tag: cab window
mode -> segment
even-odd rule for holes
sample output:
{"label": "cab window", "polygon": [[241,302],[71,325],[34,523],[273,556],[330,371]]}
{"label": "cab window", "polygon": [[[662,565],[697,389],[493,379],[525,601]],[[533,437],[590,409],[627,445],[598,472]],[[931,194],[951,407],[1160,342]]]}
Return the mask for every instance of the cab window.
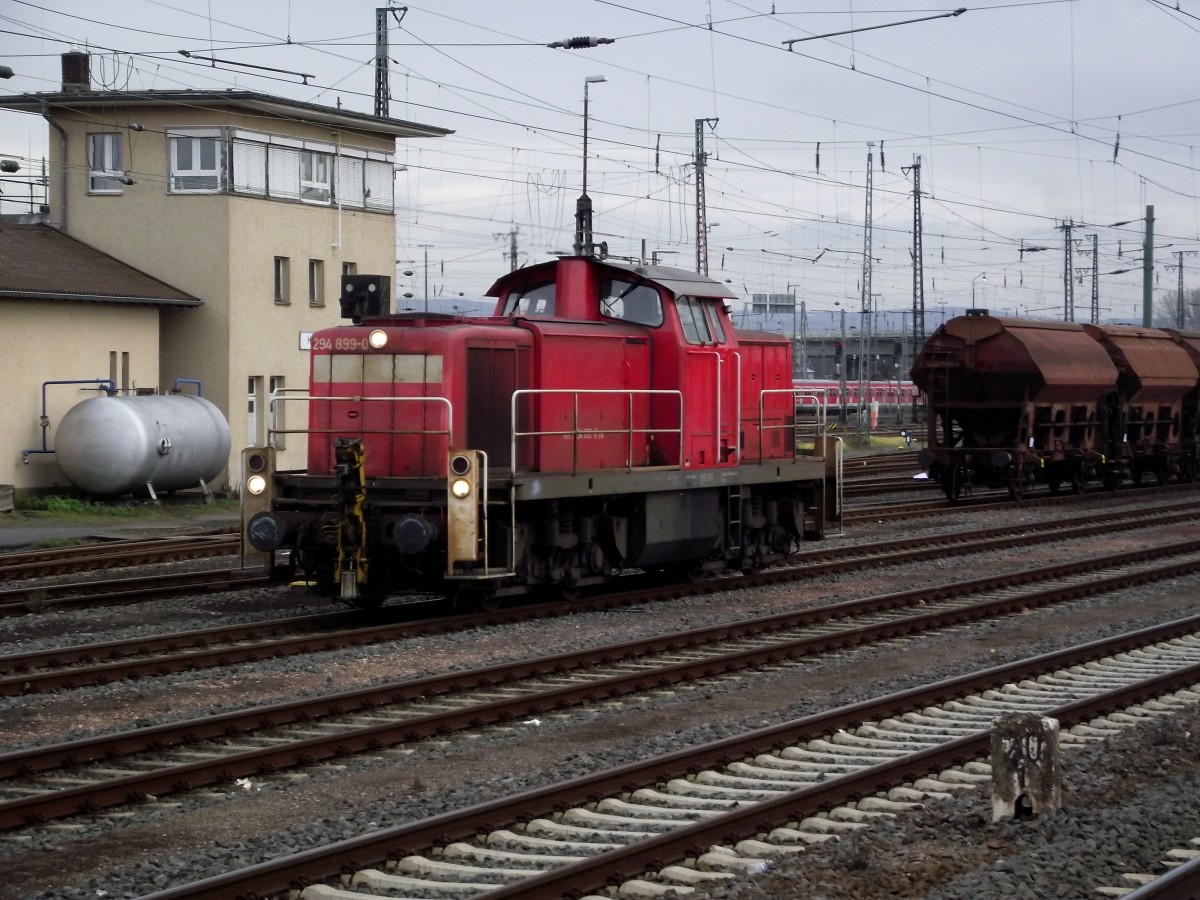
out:
{"label": "cab window", "polygon": [[710,325],[711,331],[715,338],[716,343],[722,344],[726,343],[726,335],[717,304],[720,301],[704,301],[703,306],[705,313]]}
{"label": "cab window", "polygon": [[503,315],[538,317],[549,317],[554,315],[556,283],[552,281],[528,286],[521,289],[510,292],[506,300]]}
{"label": "cab window", "polygon": [[693,297],[677,297],[676,305],[686,341],[691,344],[701,344],[713,342],[707,321],[704,314],[702,301]]}
{"label": "cab window", "polygon": [[649,285],[617,279],[604,279],[600,285],[600,311],[603,316],[628,322],[655,327],[662,325],[664,320],[661,298],[657,290]]}

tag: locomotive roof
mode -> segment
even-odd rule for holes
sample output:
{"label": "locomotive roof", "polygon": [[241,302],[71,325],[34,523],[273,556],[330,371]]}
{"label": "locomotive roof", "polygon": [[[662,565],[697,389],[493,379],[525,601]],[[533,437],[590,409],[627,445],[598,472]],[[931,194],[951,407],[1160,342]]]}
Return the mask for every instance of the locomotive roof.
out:
{"label": "locomotive roof", "polygon": [[[674,267],[645,265],[613,260],[596,260],[591,261],[594,266],[616,270],[625,275],[632,275],[639,279],[656,283],[678,295],[733,299],[737,297],[727,286],[705,275]],[[499,278],[486,293],[487,296],[498,296],[514,282],[552,277],[560,261],[555,260],[520,269]]]}

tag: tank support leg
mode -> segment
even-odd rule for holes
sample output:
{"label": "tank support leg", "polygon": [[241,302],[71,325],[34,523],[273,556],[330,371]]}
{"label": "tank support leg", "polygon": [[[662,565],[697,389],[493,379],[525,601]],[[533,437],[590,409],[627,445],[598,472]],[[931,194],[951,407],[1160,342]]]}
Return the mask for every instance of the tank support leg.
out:
{"label": "tank support leg", "polygon": [[158,499],[154,490],[151,482],[148,481],[146,484],[146,488],[151,500],[157,503]]}
{"label": "tank support leg", "polygon": [[204,503],[210,505],[215,502],[215,498],[203,478],[198,479],[200,487],[204,495]]}

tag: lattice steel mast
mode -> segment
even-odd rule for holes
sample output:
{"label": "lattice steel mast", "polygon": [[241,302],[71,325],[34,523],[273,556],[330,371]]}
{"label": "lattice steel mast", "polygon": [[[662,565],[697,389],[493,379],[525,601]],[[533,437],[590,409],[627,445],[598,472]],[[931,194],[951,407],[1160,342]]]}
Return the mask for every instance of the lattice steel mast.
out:
{"label": "lattice steel mast", "polygon": [[870,413],[868,400],[871,379],[870,368],[873,311],[872,278],[873,165],[873,142],[869,142],[866,168],[863,263],[862,280],[859,353],[858,404],[859,427],[869,438],[870,430]]}
{"label": "lattice steel mast", "polygon": [[695,150],[696,188],[696,272],[707,276],[709,271],[707,238],[708,234],[705,187],[705,167],[707,155],[704,149],[704,124],[709,123],[716,124],[719,120],[715,118],[709,119],[695,119]]}

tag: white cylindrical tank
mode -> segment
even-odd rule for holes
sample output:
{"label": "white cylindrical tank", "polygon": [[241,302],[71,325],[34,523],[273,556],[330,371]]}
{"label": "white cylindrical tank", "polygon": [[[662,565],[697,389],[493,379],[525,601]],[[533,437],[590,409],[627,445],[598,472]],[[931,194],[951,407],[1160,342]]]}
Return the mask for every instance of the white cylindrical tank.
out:
{"label": "white cylindrical tank", "polygon": [[99,495],[117,495],[142,490],[149,482],[155,492],[192,487],[216,477],[227,465],[231,444],[229,425],[216,406],[199,396],[180,394],[135,396],[99,396],[82,401],[67,411],[57,429],[54,440],[57,460],[66,478],[82,491]]}

